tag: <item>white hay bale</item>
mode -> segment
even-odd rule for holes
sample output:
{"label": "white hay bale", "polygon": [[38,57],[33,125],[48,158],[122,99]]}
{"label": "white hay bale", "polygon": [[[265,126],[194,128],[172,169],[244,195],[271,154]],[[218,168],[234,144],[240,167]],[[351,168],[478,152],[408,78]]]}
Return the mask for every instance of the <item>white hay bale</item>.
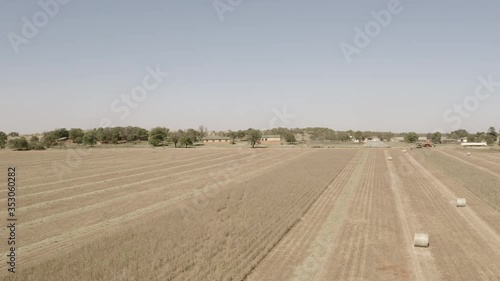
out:
{"label": "white hay bale", "polygon": [[402,152],[405,153],[407,153],[407,150],[403,150]]}
{"label": "white hay bale", "polygon": [[457,207],[466,207],[466,199],[464,198],[457,198],[457,199],[456,203]]}
{"label": "white hay bale", "polygon": [[388,161],[392,161],[392,157],[390,156],[386,159],[388,159]]}
{"label": "white hay bale", "polygon": [[428,247],[429,245],[429,235],[424,233],[415,233],[414,240],[414,246],[417,247]]}
{"label": "white hay bale", "polygon": [[467,152],[467,156],[471,156],[471,153],[469,152]]}

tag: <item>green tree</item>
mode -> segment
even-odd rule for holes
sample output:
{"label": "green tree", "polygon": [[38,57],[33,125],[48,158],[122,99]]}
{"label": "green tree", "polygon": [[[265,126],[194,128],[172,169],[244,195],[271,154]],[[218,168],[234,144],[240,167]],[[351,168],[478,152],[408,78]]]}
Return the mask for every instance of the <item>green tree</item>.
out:
{"label": "green tree", "polygon": [[114,128],[110,128],[110,132],[111,138],[110,142],[113,144],[117,144],[120,140],[122,140],[121,128],[119,127],[112,127]]}
{"label": "green tree", "polygon": [[294,134],[291,132],[287,132],[289,133],[286,133],[284,137],[286,142],[290,144],[291,143],[296,143],[296,139]]}
{"label": "green tree", "polygon": [[379,132],[375,135],[381,140],[379,141],[384,141],[385,137],[384,133],[383,132]]}
{"label": "green tree", "polygon": [[50,132],[45,132],[43,135],[43,144],[47,147],[51,147],[56,144],[57,144],[57,137],[54,131]]}
{"label": "green tree", "polygon": [[8,137],[5,133],[0,131],[0,149],[2,149],[6,147]]}
{"label": "green tree", "polygon": [[170,141],[174,143],[174,147],[177,148],[177,144],[178,144],[180,139],[180,135],[179,132],[174,132],[176,133],[172,133],[170,137]]}
{"label": "green tree", "polygon": [[9,147],[15,150],[19,151],[28,150],[30,149],[29,144],[26,138],[24,137],[20,137],[22,138],[11,139],[9,142]]}
{"label": "green tree", "polygon": [[71,128],[69,132],[69,139],[73,141],[73,143],[76,143],[81,144],[83,141],[83,137],[85,133],[82,129],[76,128]]}
{"label": "green tree", "polygon": [[252,145],[252,147],[253,149],[258,142],[259,144],[261,137],[262,139],[262,135],[261,131],[253,129],[249,128],[251,129],[248,129],[246,135],[250,144]]}
{"label": "green tree", "polygon": [[75,138],[75,140],[73,142],[77,144],[82,144],[83,142],[83,136]]}
{"label": "green tree", "polygon": [[487,134],[485,137],[485,142],[489,145],[494,145],[495,141],[496,141],[496,137],[492,136],[494,135]]}
{"label": "green tree", "polygon": [[188,129],[185,133],[191,141],[193,143],[199,141],[201,141],[203,137],[203,134],[198,131],[194,129]]}
{"label": "green tree", "polygon": [[124,139],[131,142],[134,141],[143,141],[148,140],[149,134],[148,130],[138,127],[125,127],[127,128],[123,128],[123,133],[122,131],[123,139]]}
{"label": "green tree", "polygon": [[453,139],[458,139],[466,137],[470,136],[469,135],[468,131],[463,129],[458,129],[460,130],[453,131],[450,133],[450,137]]}
{"label": "green tree", "polygon": [[442,134],[440,132],[436,132],[431,135],[431,139],[434,144],[441,144],[441,142]]}
{"label": "green tree", "polygon": [[245,138],[246,133],[244,132],[246,131],[238,130],[237,135],[238,138],[241,139]]}
{"label": "green tree", "polygon": [[162,147],[167,139],[169,130],[170,129],[168,129],[164,127],[156,127],[151,130],[149,134],[149,143],[153,146],[158,146],[162,145]]}
{"label": "green tree", "polygon": [[106,143],[106,138],[105,129],[101,127],[99,128],[97,128],[95,134],[97,142],[98,141],[102,143]]}
{"label": "green tree", "polygon": [[348,133],[346,132],[337,132],[337,139],[342,142],[344,142],[350,140],[350,137]]}
{"label": "green tree", "polygon": [[363,132],[359,131],[355,131],[353,136],[355,140],[363,141],[364,139],[364,137]]}
{"label": "green tree", "polygon": [[414,143],[418,141],[418,135],[414,132],[410,132],[406,134],[404,138],[407,143]]}
{"label": "green tree", "polygon": [[55,129],[54,132],[55,136],[56,134],[57,139],[64,138],[69,138],[69,131],[67,129],[63,128],[59,129]]}
{"label": "green tree", "polygon": [[17,132],[10,132],[8,135],[8,136],[13,137],[18,137],[20,134]]}
{"label": "green tree", "polygon": [[495,128],[494,127],[490,127],[487,132],[487,136],[488,135],[492,136],[495,140],[495,142],[498,137],[498,133],[497,133]]}
{"label": "green tree", "polygon": [[86,132],[85,133],[83,137],[83,144],[88,145],[91,147],[97,143],[96,130],[90,130]]}
{"label": "green tree", "polygon": [[394,136],[395,135],[391,132],[386,132],[382,135],[384,135],[384,139],[389,142]]}
{"label": "green tree", "polygon": [[201,125],[199,126],[199,130],[198,132],[200,140],[205,137],[207,136],[208,128],[203,125]]}
{"label": "green tree", "polygon": [[474,134],[469,134],[467,137],[467,142],[476,142],[477,136]]}
{"label": "green tree", "polygon": [[39,137],[35,135],[33,135],[30,140],[29,143],[29,149],[34,150],[44,150],[45,148],[45,146],[41,143]]}
{"label": "green tree", "polygon": [[231,139],[231,144],[235,144],[235,140],[238,136],[238,133],[233,131],[229,131],[228,135]]}
{"label": "green tree", "polygon": [[193,145],[193,135],[187,132],[184,132],[180,137],[180,139],[179,140],[181,145],[186,147],[187,149],[188,145]]}

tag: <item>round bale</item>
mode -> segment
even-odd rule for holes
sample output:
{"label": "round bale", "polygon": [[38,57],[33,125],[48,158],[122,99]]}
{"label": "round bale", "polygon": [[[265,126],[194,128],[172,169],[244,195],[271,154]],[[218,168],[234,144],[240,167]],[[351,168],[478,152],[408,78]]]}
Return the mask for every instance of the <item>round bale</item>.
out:
{"label": "round bale", "polygon": [[390,155],[387,159],[390,161],[392,161],[392,157]]}
{"label": "round bale", "polygon": [[417,247],[428,247],[429,245],[429,235],[424,233],[415,233],[414,240],[414,246]]}
{"label": "round bale", "polygon": [[457,207],[466,207],[466,199],[464,198],[458,198],[456,203],[457,205]]}
{"label": "round bale", "polygon": [[401,152],[405,153],[408,151],[404,150]]}
{"label": "round bale", "polygon": [[471,153],[469,152],[467,152],[467,156],[471,156]]}

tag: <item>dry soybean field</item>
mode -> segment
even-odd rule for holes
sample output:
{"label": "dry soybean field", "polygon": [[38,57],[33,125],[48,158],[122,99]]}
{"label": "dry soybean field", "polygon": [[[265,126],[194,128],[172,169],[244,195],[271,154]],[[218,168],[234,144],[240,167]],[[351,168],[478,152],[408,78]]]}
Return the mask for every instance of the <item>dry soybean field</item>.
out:
{"label": "dry soybean field", "polygon": [[[363,149],[252,148],[133,149],[93,149],[83,152],[57,149],[39,152],[23,152],[0,151],[2,188],[0,194],[1,218],[7,226],[7,168],[16,166],[16,274],[8,274],[9,230],[3,226],[1,235],[0,280],[246,280],[250,281],[270,280],[500,280],[500,154],[472,151],[469,156],[465,151],[445,148],[422,149],[403,151],[399,148]],[[414,233],[429,234],[429,247],[414,247]],[[466,207],[457,207],[456,198],[466,198]]]}

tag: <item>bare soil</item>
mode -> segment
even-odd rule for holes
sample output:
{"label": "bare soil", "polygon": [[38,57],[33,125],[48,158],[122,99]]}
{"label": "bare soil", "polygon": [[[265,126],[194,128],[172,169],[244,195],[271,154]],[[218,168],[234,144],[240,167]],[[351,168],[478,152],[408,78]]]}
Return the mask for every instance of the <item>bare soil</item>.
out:
{"label": "bare soil", "polygon": [[[6,274],[7,263],[0,262],[0,280],[298,280],[500,280],[500,153],[473,153],[469,157],[463,150],[440,148],[402,152],[399,148],[375,149],[271,149],[224,148],[212,149],[128,149],[84,150],[85,155],[77,157],[69,149],[25,153],[0,151],[2,172],[12,165],[18,168],[17,214],[18,218],[18,272],[13,277]],[[417,231],[430,234],[430,247],[414,248],[413,236]],[[467,199],[467,208],[457,208],[454,201],[461,196]],[[0,206],[6,206],[6,189],[0,191]],[[2,247],[0,256],[7,256],[7,247]],[[4,227],[0,237],[8,237]]]}

